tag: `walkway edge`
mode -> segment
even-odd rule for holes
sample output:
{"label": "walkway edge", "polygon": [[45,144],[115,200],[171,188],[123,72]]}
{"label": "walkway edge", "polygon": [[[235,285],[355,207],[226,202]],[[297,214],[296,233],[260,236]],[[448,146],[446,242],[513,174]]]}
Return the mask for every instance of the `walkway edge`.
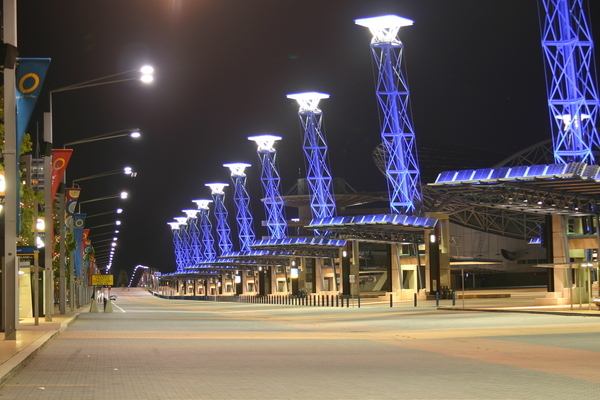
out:
{"label": "walkway edge", "polygon": [[61,333],[73,322],[77,319],[80,313],[76,313],[60,324],[60,328],[57,330],[47,332],[27,347],[19,352],[4,363],[0,365],[0,387],[4,386],[8,381],[33,359],[34,356],[40,351],[53,339]]}

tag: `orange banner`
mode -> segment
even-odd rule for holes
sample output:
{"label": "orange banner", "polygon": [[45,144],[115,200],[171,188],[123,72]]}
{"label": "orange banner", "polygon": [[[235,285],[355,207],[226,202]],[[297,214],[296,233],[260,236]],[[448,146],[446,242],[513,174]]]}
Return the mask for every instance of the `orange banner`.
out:
{"label": "orange banner", "polygon": [[52,153],[52,165],[51,184],[51,194],[53,199],[55,198],[58,188],[61,182],[65,172],[67,166],[73,151],[73,149],[54,149]]}

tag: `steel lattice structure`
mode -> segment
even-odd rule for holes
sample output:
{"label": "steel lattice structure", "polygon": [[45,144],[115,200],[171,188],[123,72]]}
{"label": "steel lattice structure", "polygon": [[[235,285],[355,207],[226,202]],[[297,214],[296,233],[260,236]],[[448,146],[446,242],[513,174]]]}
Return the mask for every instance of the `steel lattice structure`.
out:
{"label": "steel lattice structure", "polygon": [[546,76],[555,163],[584,162],[590,164],[595,164],[594,150],[600,146],[600,140],[596,124],[600,104],[594,75],[595,71],[592,35],[583,5],[583,0],[541,0],[544,23],[542,29],[542,46],[546,62]]}
{"label": "steel lattice structure", "polygon": [[[319,100],[329,98],[328,94],[313,92],[305,92],[307,93],[289,94],[288,98],[296,100],[299,105],[298,115],[304,132],[303,141],[303,149],[307,163],[307,180],[311,194],[310,203],[313,218],[325,218],[335,216],[336,212],[336,206],[333,191],[333,182],[329,167],[326,138],[322,127],[323,113],[318,107]],[[315,235],[328,235],[330,231],[320,231],[315,229]]]}
{"label": "steel lattice structure", "polygon": [[209,218],[210,210],[208,205],[213,201],[211,200],[206,200],[202,199],[200,200],[193,200],[198,206],[200,217],[200,229],[202,233],[203,260],[204,262],[214,260],[216,257],[216,252],[214,246],[214,239],[212,233],[212,225]]}
{"label": "steel lattice structure", "polygon": [[187,224],[188,228],[187,232],[189,236],[191,256],[190,261],[190,266],[196,267],[203,260],[202,249],[202,244],[200,238],[200,230],[199,232],[197,213],[198,215],[199,210],[195,209],[187,209],[182,211],[185,212],[187,216]]}
{"label": "steel lattice structure", "polygon": [[267,228],[269,232],[269,236],[274,239],[279,239],[287,237],[287,222],[285,218],[284,206],[284,202],[281,196],[280,183],[280,177],[277,166],[276,161],[277,152],[273,146],[276,141],[281,139],[281,137],[269,135],[263,135],[249,137],[248,139],[256,142],[258,147],[257,152],[261,165],[261,181],[263,186],[265,198],[263,199],[267,220]]}
{"label": "steel lattice structure", "polygon": [[216,219],[217,225],[218,246],[220,251],[220,256],[224,253],[231,252],[233,247],[231,237],[231,230],[228,221],[228,212],[225,203],[225,197],[224,188],[229,185],[225,183],[213,183],[205,185],[211,188],[211,193],[215,207],[214,215]]}
{"label": "steel lattice structure", "polygon": [[175,257],[176,269],[176,273],[184,272],[185,264],[185,256],[183,252],[182,242],[180,232],[180,226],[179,222],[171,222],[167,224],[170,224],[173,235],[173,240]]}
{"label": "steel lattice structure", "polygon": [[244,171],[251,164],[239,163],[231,163],[223,165],[231,170],[231,178],[234,185],[234,202],[236,206],[236,217],[238,228],[238,233],[240,244],[240,251],[244,252],[251,251],[250,246],[255,240],[255,235],[253,227],[253,217],[250,208],[250,199],[246,184],[247,177]]}
{"label": "steel lattice structure", "polygon": [[381,132],[382,140],[388,155],[386,162],[386,174],[390,196],[390,207],[392,213],[401,213],[412,214],[417,212],[422,200],[420,185],[420,172],[418,163],[414,129],[410,119],[409,91],[402,64],[403,43],[396,37],[401,26],[412,25],[413,21],[394,15],[388,15],[379,17],[361,19],[354,21],[359,25],[368,27],[373,35],[370,47],[378,70],[376,92],[382,112]]}
{"label": "steel lattice structure", "polygon": [[187,224],[187,217],[174,217],[179,222],[180,226],[179,234],[181,242],[182,260],[184,267],[182,268],[186,268],[191,266],[193,262],[193,257],[191,243],[191,237],[189,232],[189,228],[190,228]]}

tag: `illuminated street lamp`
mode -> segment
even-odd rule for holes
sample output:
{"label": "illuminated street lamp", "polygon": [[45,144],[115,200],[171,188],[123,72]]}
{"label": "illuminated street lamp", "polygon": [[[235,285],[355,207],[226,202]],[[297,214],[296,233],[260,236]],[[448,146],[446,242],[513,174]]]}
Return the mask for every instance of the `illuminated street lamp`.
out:
{"label": "illuminated street lamp", "polygon": [[[154,69],[149,66],[144,66],[138,70],[134,69],[70,85],[49,91],[49,112],[44,113],[44,134],[43,139],[46,146],[52,146],[53,138],[52,112],[53,94],[63,92],[135,80],[139,80],[145,84],[152,82]],[[48,251],[45,255],[46,296],[45,301],[47,310],[45,319],[48,323],[52,321],[53,297],[52,271],[51,267],[52,259],[52,252]],[[61,314],[64,314],[66,302],[65,265],[64,242],[59,246],[61,259],[60,268],[59,293],[59,307]],[[52,157],[47,155],[44,159],[44,180],[47,184],[51,184]],[[50,190],[45,190],[45,203],[44,207],[45,215],[53,215],[53,204],[54,204]],[[71,309],[73,312],[74,300],[74,282],[73,271],[71,271]],[[45,234],[46,240],[51,240],[53,232],[52,233],[53,225],[48,223]],[[108,139],[110,135],[100,135],[104,137],[97,137],[94,139],[101,140]],[[63,227],[61,238],[65,238]],[[139,137],[139,131],[132,136]],[[78,144],[83,141],[79,141],[70,144]],[[65,212],[62,208],[59,216]],[[9,28],[5,26],[5,30]]]}

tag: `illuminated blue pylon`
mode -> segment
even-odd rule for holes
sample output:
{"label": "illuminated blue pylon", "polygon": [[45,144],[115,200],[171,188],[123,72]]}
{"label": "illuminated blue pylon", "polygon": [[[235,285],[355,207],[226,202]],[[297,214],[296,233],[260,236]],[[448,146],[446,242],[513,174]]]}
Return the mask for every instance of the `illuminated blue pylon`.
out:
{"label": "illuminated blue pylon", "polygon": [[231,178],[234,185],[234,202],[236,206],[236,217],[238,228],[238,233],[240,244],[240,251],[245,252],[250,251],[250,245],[254,243],[255,239],[255,235],[253,227],[253,217],[250,208],[250,199],[246,184],[247,177],[245,173],[245,168],[250,167],[250,164],[242,163],[229,163],[222,166],[230,169],[231,173]]}
{"label": "illuminated blue pylon", "polygon": [[210,261],[215,259],[216,255],[214,244],[214,239],[212,233],[212,225],[209,218],[210,211],[209,208],[209,204],[213,201],[211,200],[199,199],[201,200],[193,200],[197,205],[199,210],[200,218],[200,229],[202,233],[202,242],[204,261]]}
{"label": "illuminated blue pylon", "polygon": [[173,235],[174,253],[175,254],[176,272],[179,273],[184,272],[183,267],[184,269],[184,257],[182,253],[182,248],[180,232],[180,224],[177,222],[169,222]]}
{"label": "illuminated blue pylon", "polygon": [[198,209],[187,209],[182,211],[186,213],[187,217],[188,234],[190,239],[191,262],[190,266],[197,267],[201,261],[203,261],[202,249],[202,245],[201,241],[197,215],[199,211]]}
{"label": "illuminated blue pylon", "polygon": [[[318,107],[319,100],[329,98],[328,94],[313,92],[293,94],[286,95],[288,98],[296,100],[299,105],[298,115],[304,132],[303,141],[303,148],[307,163],[307,180],[310,192],[310,205],[313,218],[323,218],[335,216],[336,208],[333,190],[333,182],[329,167],[326,138],[322,127],[323,113]],[[328,235],[330,231],[321,231],[314,229],[316,235]]]}
{"label": "illuminated blue pylon", "polygon": [[270,238],[275,239],[287,238],[287,222],[285,218],[284,207],[284,202],[281,196],[280,185],[280,178],[276,162],[276,158],[277,152],[273,146],[276,141],[282,139],[279,136],[267,135],[256,136],[248,137],[248,139],[256,142],[257,146],[257,152],[261,165],[261,181],[263,186],[265,198],[263,200],[267,221],[266,223]]}
{"label": "illuminated blue pylon", "polygon": [[356,24],[369,28],[373,36],[370,46],[378,69],[376,92],[382,112],[381,133],[383,145],[386,153],[386,174],[387,178],[391,212],[401,214],[415,214],[422,203],[422,196],[420,188],[420,172],[418,163],[414,129],[410,119],[409,91],[402,65],[403,44],[397,37],[399,29],[403,26],[412,25],[413,21],[394,15],[387,15],[378,17],[355,20]]}
{"label": "illuminated blue pylon", "polygon": [[231,252],[233,247],[231,237],[231,230],[228,221],[228,212],[225,203],[225,195],[224,188],[230,185],[226,183],[212,183],[206,184],[211,190],[211,194],[215,205],[215,209],[214,213],[217,224],[216,230],[218,238],[218,245],[220,252],[220,256],[227,252]]}
{"label": "illuminated blue pylon", "polygon": [[548,98],[555,163],[584,162],[590,164],[595,164],[594,148],[599,148],[600,142],[596,122],[600,105],[594,73],[595,73],[593,41],[582,0],[542,0],[543,10],[545,17],[542,32],[542,47],[545,55]]}
{"label": "illuminated blue pylon", "polygon": [[193,260],[191,245],[191,238],[189,232],[189,228],[186,217],[175,217],[175,219],[180,225],[179,233],[181,248],[181,255],[183,268],[191,267]]}

